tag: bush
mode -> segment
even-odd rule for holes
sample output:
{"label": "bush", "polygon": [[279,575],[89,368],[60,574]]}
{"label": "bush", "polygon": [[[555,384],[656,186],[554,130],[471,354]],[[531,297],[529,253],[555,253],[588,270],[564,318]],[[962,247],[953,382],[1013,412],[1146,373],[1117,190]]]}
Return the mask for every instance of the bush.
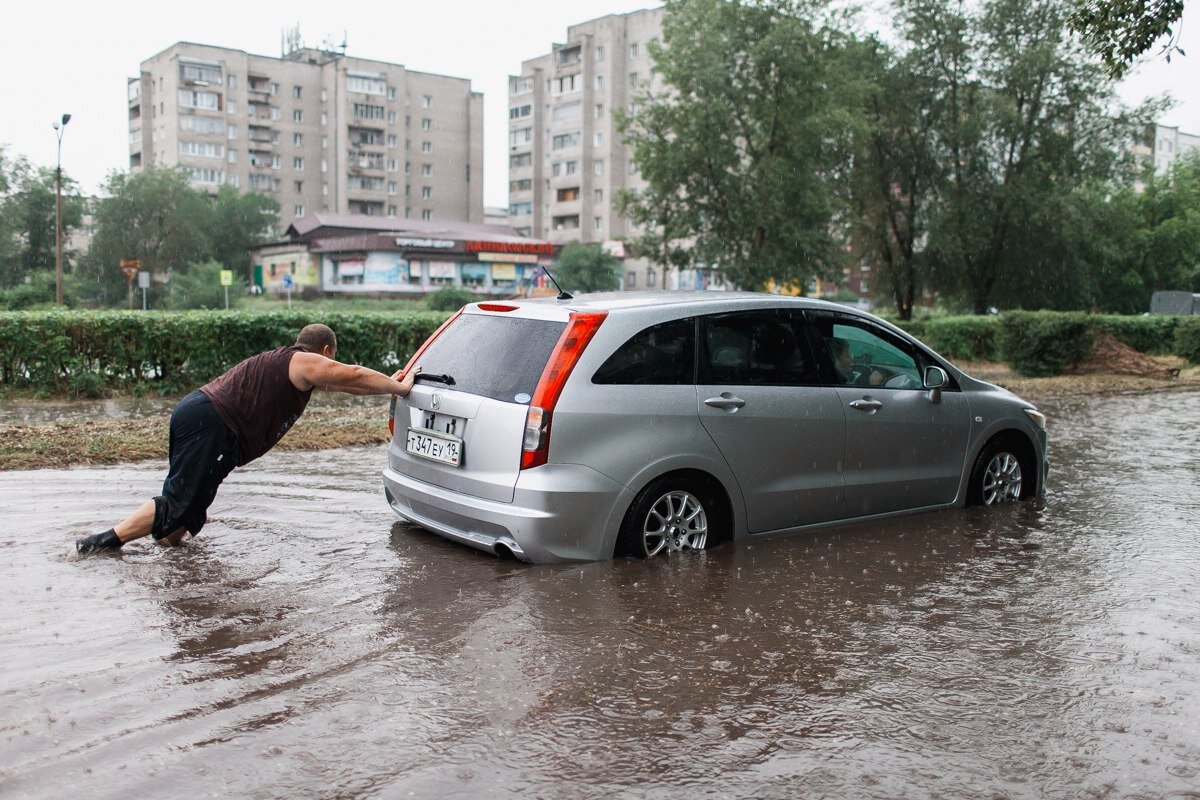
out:
{"label": "bush", "polygon": [[177,393],[204,384],[247,356],[292,342],[302,326],[317,321],[330,325],[338,335],[338,360],[361,364],[390,373],[405,361],[445,318],[445,313],[333,312],[315,314],[299,310],[256,313],[212,311],[177,312],[103,311],[0,312],[0,386],[49,393],[73,393],[94,396],[116,389],[137,392]]}
{"label": "bush", "polygon": [[[52,307],[55,301],[56,291],[56,278],[54,270],[41,270],[30,273],[28,281],[0,291],[0,309],[20,310],[40,306]],[[64,273],[63,294],[64,304],[69,307],[77,305],[77,295],[74,276]]]}
{"label": "bush", "polygon": [[468,290],[456,287],[448,286],[439,289],[429,295],[426,299],[426,305],[432,311],[457,311],[465,305],[476,301],[477,297]]}
{"label": "bush", "polygon": [[[917,322],[910,327],[910,323],[905,323],[903,327],[944,357],[960,360],[994,360],[999,358],[997,335],[999,318],[992,316],[960,316],[933,318]],[[914,331],[920,328],[920,334]]]}
{"label": "bush", "polygon": [[1094,319],[1088,315],[1079,313],[1033,312],[1008,312],[1000,318],[999,345],[1001,357],[1016,371],[1025,376],[1040,377],[1060,374],[1065,368],[1086,358],[1090,353],[1094,335]]}
{"label": "bush", "polygon": [[[220,272],[226,268],[221,264],[213,261],[188,265],[187,271],[176,271],[169,282],[163,287],[165,291],[157,304],[163,308],[171,310],[198,309],[225,309],[225,287],[220,284]],[[235,283],[229,289],[229,303],[232,310],[244,295],[245,287],[245,279],[235,271]]]}
{"label": "bush", "polygon": [[1187,318],[1171,315],[1121,316],[1117,315],[1099,315],[1093,318],[1095,327],[1098,332],[1105,332],[1132,348],[1141,352],[1158,355],[1172,354],[1175,343],[1175,332],[1179,321]]}
{"label": "bush", "polygon": [[1172,353],[1186,359],[1192,364],[1200,363],[1200,317],[1179,317],[1175,329]]}

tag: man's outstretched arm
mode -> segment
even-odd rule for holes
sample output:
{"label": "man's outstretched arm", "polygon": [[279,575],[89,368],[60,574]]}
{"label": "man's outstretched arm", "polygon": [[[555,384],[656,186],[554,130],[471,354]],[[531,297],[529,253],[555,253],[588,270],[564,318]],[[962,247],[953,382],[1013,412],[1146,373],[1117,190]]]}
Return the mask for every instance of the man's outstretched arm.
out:
{"label": "man's outstretched arm", "polygon": [[363,366],[343,364],[327,357],[313,353],[297,353],[292,357],[289,367],[289,377],[294,385],[303,392],[312,388],[364,395],[376,395],[389,394],[403,397],[408,395],[419,368],[415,368],[405,375],[401,369],[392,377]]}

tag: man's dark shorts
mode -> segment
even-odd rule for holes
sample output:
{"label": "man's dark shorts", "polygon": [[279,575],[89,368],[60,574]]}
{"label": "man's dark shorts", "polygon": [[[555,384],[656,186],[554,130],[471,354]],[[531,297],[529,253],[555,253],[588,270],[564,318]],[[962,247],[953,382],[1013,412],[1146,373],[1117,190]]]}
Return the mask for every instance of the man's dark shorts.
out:
{"label": "man's dark shorts", "polygon": [[240,455],[237,439],[220,417],[207,395],[197,389],[180,402],[171,415],[169,441],[169,472],[163,486],[162,495],[155,498],[155,515],[151,532],[154,539],[161,539],[181,528],[186,528],[193,536],[200,531],[207,519],[207,509],[215,498],[218,487],[238,463]]}

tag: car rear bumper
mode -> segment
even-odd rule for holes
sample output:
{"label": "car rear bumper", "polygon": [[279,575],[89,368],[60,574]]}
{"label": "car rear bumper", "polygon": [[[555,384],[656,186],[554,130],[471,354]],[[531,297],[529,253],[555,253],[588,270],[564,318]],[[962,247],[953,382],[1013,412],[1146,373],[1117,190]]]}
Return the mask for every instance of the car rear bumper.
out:
{"label": "car rear bumper", "polygon": [[383,470],[384,494],[396,514],[438,535],[487,552],[512,555],[521,560],[537,563],[610,559],[621,512],[633,498],[631,490],[584,465],[549,464],[520,473],[512,503],[503,503],[469,496],[417,480],[389,467]]}

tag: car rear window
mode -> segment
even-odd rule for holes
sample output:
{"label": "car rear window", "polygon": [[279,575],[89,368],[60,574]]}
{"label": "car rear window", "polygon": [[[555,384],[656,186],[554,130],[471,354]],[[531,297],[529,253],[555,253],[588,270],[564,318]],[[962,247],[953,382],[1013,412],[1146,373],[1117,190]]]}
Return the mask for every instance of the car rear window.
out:
{"label": "car rear window", "polygon": [[[552,351],[565,327],[565,322],[527,319],[495,315],[463,314],[442,332],[421,356],[421,373],[448,375],[454,380],[447,388],[507,402],[529,403]],[[440,385],[429,379],[426,385]]]}

